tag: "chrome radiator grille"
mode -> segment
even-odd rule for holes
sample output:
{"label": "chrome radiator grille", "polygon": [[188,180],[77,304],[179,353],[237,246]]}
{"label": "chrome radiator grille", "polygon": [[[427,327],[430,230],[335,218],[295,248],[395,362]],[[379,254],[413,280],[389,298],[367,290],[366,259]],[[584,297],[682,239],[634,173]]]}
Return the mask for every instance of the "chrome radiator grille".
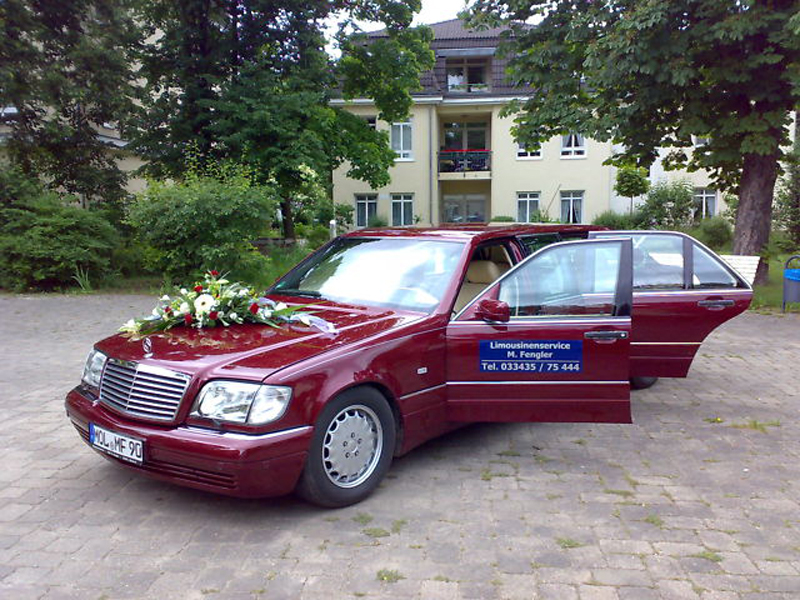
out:
{"label": "chrome radiator grille", "polygon": [[174,419],[185,391],[190,379],[188,375],[165,369],[114,359],[108,359],[100,383],[100,401],[112,409],[129,415],[151,419],[168,421]]}

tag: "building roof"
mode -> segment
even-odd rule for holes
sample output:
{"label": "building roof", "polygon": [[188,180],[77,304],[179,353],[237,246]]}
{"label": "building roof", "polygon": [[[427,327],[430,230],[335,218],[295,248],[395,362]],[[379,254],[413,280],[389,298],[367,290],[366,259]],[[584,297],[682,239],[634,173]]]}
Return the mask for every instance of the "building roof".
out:
{"label": "building roof", "polygon": [[[447,40],[488,39],[497,39],[506,28],[495,28],[480,30],[467,29],[464,25],[464,21],[458,18],[426,25],[433,30],[435,41]],[[383,29],[378,31],[367,33],[368,37],[374,38],[387,36],[387,30]]]}

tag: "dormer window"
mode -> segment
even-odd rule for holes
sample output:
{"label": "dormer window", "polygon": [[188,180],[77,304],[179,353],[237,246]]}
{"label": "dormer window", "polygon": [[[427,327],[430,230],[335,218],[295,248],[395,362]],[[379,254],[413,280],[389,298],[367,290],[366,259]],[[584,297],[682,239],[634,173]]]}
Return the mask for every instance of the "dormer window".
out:
{"label": "dormer window", "polygon": [[482,58],[449,58],[446,63],[448,91],[452,92],[475,93],[484,93],[489,91],[489,60]]}

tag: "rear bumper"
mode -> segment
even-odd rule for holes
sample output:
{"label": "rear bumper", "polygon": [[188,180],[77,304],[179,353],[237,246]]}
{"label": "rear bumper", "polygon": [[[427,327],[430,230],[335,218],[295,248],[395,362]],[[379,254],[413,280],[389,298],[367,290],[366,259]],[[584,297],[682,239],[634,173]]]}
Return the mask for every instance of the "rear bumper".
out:
{"label": "rear bumper", "polygon": [[139,423],[120,416],[84,395],[77,388],[68,393],[65,403],[67,414],[84,441],[89,444],[89,422],[93,423],[103,428],[144,441],[144,463],[137,465],[121,460],[93,448],[105,458],[115,463],[158,479],[202,490],[243,498],[275,496],[286,494],[294,489],[304,466],[312,433],[312,426],[306,426],[260,435],[219,432],[184,426],[161,426]]}

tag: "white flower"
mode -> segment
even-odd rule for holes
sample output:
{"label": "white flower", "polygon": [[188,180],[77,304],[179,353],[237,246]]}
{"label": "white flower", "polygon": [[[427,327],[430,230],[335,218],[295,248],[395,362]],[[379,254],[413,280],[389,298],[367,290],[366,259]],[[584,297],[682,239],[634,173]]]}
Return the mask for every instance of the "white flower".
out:
{"label": "white flower", "polygon": [[238,316],[236,312],[232,312],[227,316],[232,320],[237,320],[238,318]]}
{"label": "white flower", "polygon": [[134,319],[129,319],[121,328],[120,326],[120,331],[128,333],[134,333],[134,334],[139,332],[139,327]]}
{"label": "white flower", "polygon": [[190,310],[189,304],[186,302],[182,302],[179,308],[178,314],[184,314],[189,312]]}
{"label": "white flower", "polygon": [[167,295],[163,295],[160,300],[163,302],[168,303],[170,302],[170,297]]}
{"label": "white flower", "polygon": [[288,306],[282,302],[278,302],[275,306],[275,310],[278,311],[284,310],[284,309],[288,308]]}
{"label": "white flower", "polygon": [[182,295],[184,295],[188,294],[188,290],[185,288],[181,288],[180,291]]}
{"label": "white flower", "polygon": [[265,308],[261,308],[263,309],[260,309],[260,313],[263,318],[268,319],[272,317],[273,311],[269,309]]}
{"label": "white flower", "polygon": [[298,314],[297,316],[297,320],[301,323],[306,326],[311,326],[311,321],[310,316],[304,313],[302,314]]}
{"label": "white flower", "polygon": [[194,306],[197,314],[202,315],[208,313],[214,306],[216,302],[214,298],[209,294],[201,294],[194,302]]}

